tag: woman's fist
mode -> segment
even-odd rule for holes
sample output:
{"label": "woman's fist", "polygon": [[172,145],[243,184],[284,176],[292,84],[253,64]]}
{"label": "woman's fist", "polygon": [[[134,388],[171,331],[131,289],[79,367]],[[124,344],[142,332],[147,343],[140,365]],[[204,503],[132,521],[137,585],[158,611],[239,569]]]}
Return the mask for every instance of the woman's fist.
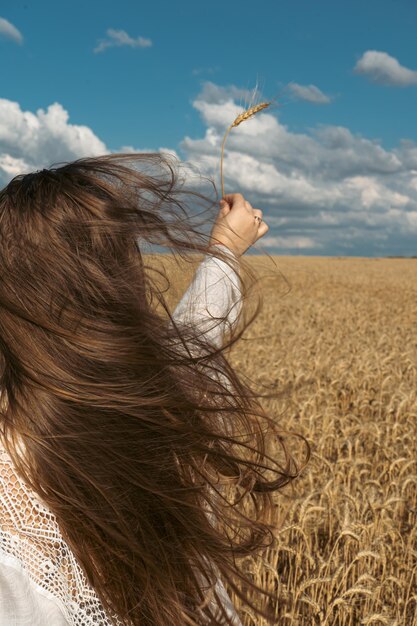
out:
{"label": "woman's fist", "polygon": [[269,226],[262,220],[262,210],[254,208],[244,199],[243,195],[239,193],[225,195],[220,203],[221,208],[213,226],[211,233],[209,245],[219,243],[223,244],[229,248],[238,256],[243,255],[246,250],[269,230]]}

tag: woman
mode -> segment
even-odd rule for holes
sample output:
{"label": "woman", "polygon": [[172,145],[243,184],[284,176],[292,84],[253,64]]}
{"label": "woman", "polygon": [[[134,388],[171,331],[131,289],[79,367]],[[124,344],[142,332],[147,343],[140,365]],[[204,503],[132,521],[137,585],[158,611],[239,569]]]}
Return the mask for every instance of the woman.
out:
{"label": "woman", "polygon": [[[284,467],[265,453],[265,433],[260,426],[261,418],[274,428],[250,388],[241,381],[223,354],[244,332],[235,330],[246,290],[239,268],[240,256],[268,230],[260,209],[254,209],[239,193],[226,196],[208,237],[194,227],[184,199],[208,200],[198,192],[183,190],[178,162],[163,154],[116,154],[80,160],[43,171],[15,177],[0,193],[0,388],[1,392],[0,467],[0,625],[45,626],[242,624],[224,587],[224,582],[258,614],[272,620],[271,612],[260,612],[246,594],[248,587],[274,597],[258,587],[241,571],[235,558],[256,553],[271,530],[272,493],[298,474],[289,456]],[[154,269],[142,254],[138,241],[166,246],[185,259],[190,251],[204,254],[190,286],[171,316]],[[267,480],[263,472],[272,466],[276,465],[277,480]],[[232,503],[224,495],[234,490],[238,496]],[[249,501],[255,510],[247,515]]]}

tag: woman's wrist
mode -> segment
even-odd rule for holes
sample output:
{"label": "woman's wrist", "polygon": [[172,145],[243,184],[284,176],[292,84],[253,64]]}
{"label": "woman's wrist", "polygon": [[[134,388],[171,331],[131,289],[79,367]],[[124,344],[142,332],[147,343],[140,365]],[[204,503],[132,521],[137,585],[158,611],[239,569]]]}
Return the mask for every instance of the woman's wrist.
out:
{"label": "woman's wrist", "polygon": [[220,243],[210,243],[208,246],[208,248],[214,247],[218,247],[223,248],[230,253],[231,253],[234,258],[238,260],[239,256],[237,253],[237,252],[227,245],[223,243],[219,242]]}

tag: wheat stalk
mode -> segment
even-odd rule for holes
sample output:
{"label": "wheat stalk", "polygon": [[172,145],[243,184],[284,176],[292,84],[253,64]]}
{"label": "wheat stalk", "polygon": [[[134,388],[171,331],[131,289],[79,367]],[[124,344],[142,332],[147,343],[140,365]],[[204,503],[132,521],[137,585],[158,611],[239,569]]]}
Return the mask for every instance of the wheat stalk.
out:
{"label": "wheat stalk", "polygon": [[[287,416],[286,431],[309,433],[309,440],[316,443],[310,470],[301,475],[293,490],[286,487],[276,494],[276,516],[273,520],[280,528],[273,546],[256,556],[246,557],[244,566],[256,584],[270,593],[276,624],[295,625],[310,624],[350,626],[354,623],[370,626],[416,626],[417,525],[414,520],[417,502],[417,436],[416,369],[406,371],[408,358],[403,349],[404,342],[411,344],[415,335],[415,311],[410,305],[410,294],[415,282],[415,259],[380,260],[381,267],[369,260],[305,257],[273,257],[284,269],[279,278],[316,304],[318,317],[325,320],[323,327],[311,324],[311,306],[293,313],[290,302],[285,307],[279,280],[271,289],[259,321],[258,341],[239,347],[232,361],[251,378],[262,376],[268,379],[278,369],[281,391],[278,398],[268,401],[268,407]],[[242,617],[243,626],[269,626],[269,622],[251,612],[235,593],[232,599]],[[386,295],[383,320],[388,323],[376,342],[368,339],[376,331],[382,314],[379,300],[372,298],[376,281]],[[321,344],[314,358],[315,385],[302,385],[301,380],[311,376],[310,349]],[[268,454],[278,460],[283,453],[275,437]],[[265,609],[269,598],[250,594],[256,608]],[[287,333],[279,333],[280,319],[277,310],[282,310],[288,324]],[[348,295],[366,282],[367,288],[360,291],[357,301],[351,302]],[[379,403],[380,388],[390,392],[390,401]],[[290,454],[301,461],[301,450],[289,443]],[[241,509],[248,516],[254,515],[250,500]],[[345,400],[353,400],[350,408],[340,402],[340,392]],[[404,499],[404,510],[394,501],[400,497]],[[171,275],[180,276],[173,261]],[[328,352],[330,342],[335,347],[330,359]],[[253,256],[253,272],[260,266]],[[253,363],[261,360],[261,368],[255,369]],[[379,368],[375,367],[375,355],[379,355]],[[234,490],[225,498],[231,503]],[[294,336],[300,336],[303,341],[293,342]],[[394,325],[390,323],[393,316],[399,321]],[[281,390],[291,386],[288,395]],[[289,384],[298,380],[300,387]],[[347,448],[346,441],[355,442]]]}
{"label": "wheat stalk", "polygon": [[236,117],[232,124],[228,127],[225,133],[222,144],[221,152],[220,173],[221,180],[222,198],[224,195],[223,164],[224,152],[224,148],[227,137],[229,133],[232,128],[237,126],[248,119],[252,117],[257,113],[262,110],[270,106],[271,102],[264,102],[253,106],[244,111]]}

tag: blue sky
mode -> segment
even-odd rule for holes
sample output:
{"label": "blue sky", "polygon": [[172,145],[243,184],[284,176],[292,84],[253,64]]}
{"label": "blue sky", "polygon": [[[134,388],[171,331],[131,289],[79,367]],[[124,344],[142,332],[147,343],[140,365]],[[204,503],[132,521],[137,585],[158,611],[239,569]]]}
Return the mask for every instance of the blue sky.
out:
{"label": "blue sky", "polygon": [[295,0],[250,2],[245,0],[224,2],[155,1],[151,3],[73,0],[69,2],[3,0],[0,9],[0,52],[3,64],[0,97],[0,183],[6,184],[14,174],[86,155],[126,150],[169,150],[185,161],[198,164],[218,181],[218,160],[222,134],[245,102],[246,92],[258,84],[261,97],[276,99],[277,106],[231,132],[225,167],[227,191],[241,191],[256,206],[262,208],[270,230],[260,242],[270,254],[374,256],[417,254],[417,5],[414,0],[318,1]]}

